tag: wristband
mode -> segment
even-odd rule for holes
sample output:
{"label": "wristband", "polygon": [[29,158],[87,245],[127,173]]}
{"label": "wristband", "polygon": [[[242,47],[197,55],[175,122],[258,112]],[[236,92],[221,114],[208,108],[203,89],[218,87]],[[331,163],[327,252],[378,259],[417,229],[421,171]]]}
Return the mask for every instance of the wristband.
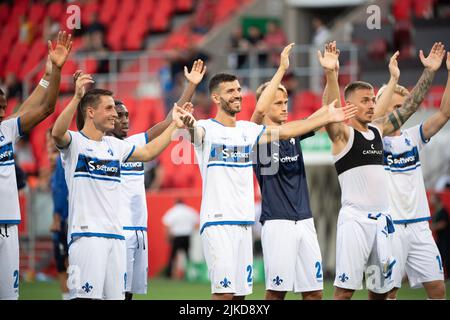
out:
{"label": "wristband", "polygon": [[39,83],[39,86],[40,84],[43,88],[47,89],[49,85],[49,81],[45,80],[46,79],[41,79]]}

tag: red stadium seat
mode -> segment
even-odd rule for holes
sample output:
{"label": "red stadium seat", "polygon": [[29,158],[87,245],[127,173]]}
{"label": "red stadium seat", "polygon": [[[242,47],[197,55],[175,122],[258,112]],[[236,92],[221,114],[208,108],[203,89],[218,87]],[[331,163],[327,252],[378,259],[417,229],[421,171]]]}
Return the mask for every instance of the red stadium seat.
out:
{"label": "red stadium seat", "polygon": [[18,79],[22,80],[33,70],[40,61],[46,59],[47,51],[47,46],[42,39],[36,39],[29,50],[29,53],[18,75]]}
{"label": "red stadium seat", "polygon": [[321,97],[315,94],[314,92],[310,91],[303,91],[299,93],[294,97],[293,111],[294,114],[308,114],[308,116],[311,114],[321,106]]}
{"label": "red stadium seat", "polygon": [[397,21],[402,21],[407,20],[408,22],[411,18],[411,9],[412,5],[411,0],[394,0],[393,4],[392,5],[392,12],[394,16]]}
{"label": "red stadium seat", "polygon": [[10,12],[10,7],[7,3],[4,3],[0,4],[0,23],[3,25],[5,25]]}
{"label": "red stadium seat", "polygon": [[46,9],[45,5],[38,3],[36,3],[31,6],[28,16],[28,19],[32,24],[36,29],[40,24],[45,15]]}
{"label": "red stadium seat", "polygon": [[193,8],[193,0],[176,0],[175,3],[175,10],[178,12],[182,13],[191,11]]}

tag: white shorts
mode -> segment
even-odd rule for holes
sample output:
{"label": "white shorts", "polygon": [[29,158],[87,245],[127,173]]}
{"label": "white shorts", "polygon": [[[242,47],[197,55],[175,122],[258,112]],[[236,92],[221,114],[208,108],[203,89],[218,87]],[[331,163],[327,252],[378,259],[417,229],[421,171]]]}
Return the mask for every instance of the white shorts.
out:
{"label": "white shorts", "polygon": [[67,282],[70,293],[71,299],[78,298],[94,299],[117,300],[124,300],[125,283],[126,273],[126,249],[124,240],[115,239],[100,237],[80,237],[73,242],[69,248],[69,257],[68,280]]}
{"label": "white shorts", "polygon": [[418,288],[422,287],[422,283],[440,280],[444,280],[444,275],[441,256],[432,235],[428,221],[406,224],[395,224],[396,231],[394,234],[393,244],[394,252],[398,264],[394,271],[394,286],[400,289],[405,272],[408,277],[410,287],[414,288]]}
{"label": "white shorts", "polygon": [[205,228],[201,235],[203,249],[208,269],[209,278],[211,281],[211,289],[212,293],[232,293],[236,296],[244,296],[252,293],[253,277],[252,227],[241,225],[213,225]]}
{"label": "white shorts", "polygon": [[[367,218],[367,212],[358,214],[351,214],[341,211],[338,218],[336,249],[336,273],[334,286],[341,288],[355,290],[359,290],[363,289],[363,279],[365,275],[366,288],[374,293],[383,294],[389,292],[393,287],[393,276],[385,278],[382,271],[381,262],[378,256],[376,236],[377,232],[377,221]],[[392,268],[396,270],[396,262]]]}
{"label": "white shorts", "polygon": [[135,294],[147,294],[148,265],[148,250],[147,231],[143,230],[124,230],[124,233],[126,241],[126,265],[127,269],[126,274],[127,274],[125,287],[125,291]]}
{"label": "white shorts", "polygon": [[322,261],[320,249],[313,220],[312,218],[299,221],[281,220],[268,220],[263,224],[261,237],[264,261],[266,289],[276,291],[284,291],[305,292],[323,290],[323,282]]}
{"label": "white shorts", "polygon": [[17,300],[19,292],[19,250],[18,227],[17,225],[9,225],[1,224],[0,227],[0,300]]}

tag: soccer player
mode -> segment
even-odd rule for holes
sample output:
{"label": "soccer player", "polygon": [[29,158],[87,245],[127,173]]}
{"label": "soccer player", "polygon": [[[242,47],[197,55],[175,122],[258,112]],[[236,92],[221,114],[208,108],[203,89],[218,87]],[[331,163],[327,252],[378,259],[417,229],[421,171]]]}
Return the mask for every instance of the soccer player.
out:
{"label": "soccer player", "polygon": [[[148,264],[147,225],[147,209],[146,196],[144,184],[144,162],[127,162],[122,164],[121,171],[122,187],[120,209],[120,217],[124,232],[126,242],[127,254],[127,263],[126,300],[131,300],[133,294],[147,294]],[[137,146],[143,146],[154,139],[166,129],[172,121],[172,115],[170,112],[166,119],[144,132],[127,137],[129,125],[129,114],[125,105],[120,100],[115,100],[115,109],[118,115],[114,130],[110,133],[116,138],[130,142]],[[197,86],[201,81],[206,71],[202,60],[195,60],[190,73],[185,67],[185,76],[188,82],[182,95],[177,104],[181,106],[191,100]],[[190,104],[185,105],[190,107]]]}
{"label": "soccer player", "polygon": [[[430,87],[434,75],[441,63],[444,52],[442,44],[436,42],[427,58],[421,54],[421,59],[425,68],[423,73],[411,94],[398,109],[378,119],[374,119],[375,109],[375,98],[373,87],[365,82],[357,81],[346,86],[344,94],[346,104],[355,104],[358,108],[358,114],[346,125],[341,123],[328,125],[326,129],[332,142],[332,151],[342,193],[341,201],[342,205],[338,219],[336,253],[335,299],[350,299],[355,290],[362,289],[362,281],[365,272],[370,299],[386,299],[388,292],[393,288],[392,272],[396,262],[392,255],[390,235],[394,230],[389,210],[388,189],[382,187],[388,184],[383,165],[383,146],[382,137],[395,131],[416,111]],[[325,95],[327,100],[339,98],[339,87],[335,70],[339,54],[333,42],[323,56],[318,52],[320,62],[325,70],[327,81],[327,91]],[[385,92],[381,115],[389,103],[398,80],[399,74],[395,54],[391,59],[389,69],[392,76]]]}
{"label": "soccer player", "polygon": [[331,122],[342,121],[354,115],[355,108],[349,105],[343,109],[334,107],[335,102],[326,107],[322,115],[313,119],[292,121],[279,126],[266,126],[247,121],[236,121],[236,114],[241,111],[242,94],[239,82],[234,75],[219,73],[212,77],[209,84],[210,96],[219,109],[214,119],[196,121],[191,115],[182,118],[191,136],[203,181],[200,220],[200,230],[205,257],[211,282],[212,299],[243,299],[252,292],[253,276],[252,231],[251,226],[255,218],[253,179],[251,152],[256,143],[267,143],[276,139],[284,140],[302,135]]}
{"label": "soccer player", "polygon": [[67,58],[71,48],[70,35],[60,31],[54,49],[51,42],[48,43],[49,59],[46,68],[46,74],[38,86],[20,108],[18,112],[4,121],[7,103],[5,93],[0,90],[0,210],[0,299],[18,300],[19,276],[19,252],[18,225],[20,221],[20,212],[15,170],[14,149],[15,144],[22,135],[29,132],[54,111],[59,89],[61,70]]}
{"label": "soccer player", "polygon": [[[260,220],[262,227],[261,237],[264,261],[266,290],[266,300],[283,300],[288,291],[301,292],[304,300],[322,299],[323,282],[322,259],[309,201],[309,197],[305,169],[300,141],[315,134],[312,132],[306,135],[299,136],[286,140],[274,141],[265,145],[258,145],[265,151],[257,153],[257,161],[254,167],[262,195],[262,210]],[[279,69],[271,81],[260,86],[257,90],[257,104],[251,120],[259,124],[278,126],[286,123],[288,115],[287,105],[288,101],[287,89],[280,83],[284,74],[289,66],[289,54],[292,46],[287,46],[281,54]],[[280,167],[271,174],[264,174],[263,170],[275,163]]]}
{"label": "soccer player", "polygon": [[[171,141],[171,135],[177,128],[184,126],[179,116],[185,112],[177,106],[172,110],[172,121],[165,131],[155,139],[142,147],[137,147],[130,143],[104,134],[113,130],[117,116],[112,92],[101,89],[91,89],[85,93],[85,86],[94,82],[89,74],[78,73],[76,83],[75,95],[57,119],[52,130],[52,136],[57,146],[61,151],[69,193],[69,219],[68,226],[69,256],[68,280],[71,297],[83,299],[104,299],[123,300],[126,282],[126,251],[122,225],[119,219],[121,172],[121,165],[125,162],[144,162],[149,161],[161,153]],[[77,133],[68,129],[77,107],[84,121],[84,126]]]}
{"label": "soccer player", "polygon": [[[432,235],[429,224],[430,214],[420,161],[419,154],[429,141],[448,121],[450,117],[450,53],[447,54],[446,64],[448,72],[448,79],[439,111],[427,119],[421,124],[405,130],[400,130],[400,128],[383,138],[384,152],[384,167],[388,174],[388,191],[391,211],[396,231],[393,240],[393,251],[398,263],[393,273],[394,287],[389,294],[388,299],[395,299],[405,273],[412,288],[424,287],[429,299],[445,299],[444,271],[441,256]],[[397,85],[387,113],[397,110],[403,104],[410,94],[406,88]],[[384,85],[377,94],[377,99],[383,96],[386,88]],[[422,62],[425,57],[421,54]]]}

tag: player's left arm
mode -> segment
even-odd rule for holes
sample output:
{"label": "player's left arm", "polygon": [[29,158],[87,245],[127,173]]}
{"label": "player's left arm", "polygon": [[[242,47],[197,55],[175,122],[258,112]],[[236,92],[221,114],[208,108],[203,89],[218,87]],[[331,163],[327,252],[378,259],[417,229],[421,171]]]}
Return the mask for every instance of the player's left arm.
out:
{"label": "player's left arm", "polygon": [[[187,81],[186,85],[180,98],[176,103],[178,106],[182,106],[186,103],[191,101],[192,98],[198,85],[202,80],[207,70],[207,67],[201,59],[199,59],[194,62],[190,72],[186,66],[184,68],[184,74]],[[147,130],[147,135],[149,141],[153,140],[168,128],[172,121],[172,112],[169,112],[165,120],[162,121],[155,125],[151,128]],[[193,109],[191,104],[191,108],[185,111],[192,113]]]}
{"label": "player's left arm", "polygon": [[389,67],[390,77],[389,81],[384,91],[377,101],[374,115],[372,119],[376,119],[384,116],[394,94],[394,92],[400,76],[400,72],[397,61],[397,57],[399,56],[399,51],[396,51],[390,59]]}
{"label": "player's left arm", "polygon": [[156,158],[159,154],[163,152],[165,148],[169,145],[172,140],[172,135],[176,129],[184,127],[183,121],[181,120],[182,116],[186,116],[188,113],[178,106],[175,106],[172,111],[172,120],[168,127],[157,137],[152,140],[145,145],[141,147],[136,147],[130,156],[126,161],[135,162],[146,162]]}
{"label": "player's left arm", "polygon": [[59,91],[61,75],[61,70],[67,59],[72,46],[71,36],[64,31],[59,31],[55,49],[50,41],[48,43],[48,47],[50,59],[52,63],[52,69],[48,91],[46,97],[45,102],[36,107],[30,108],[20,117],[21,129],[24,133],[28,132],[35,126],[42,121],[52,113],[54,112]]}
{"label": "player's left arm", "polygon": [[384,117],[374,120],[373,124],[377,126],[383,133],[383,135],[387,135],[398,130],[415,112],[423,101],[432,84],[435,73],[439,68],[445,54],[444,45],[440,42],[434,44],[427,58],[424,57],[422,50],[421,49],[419,54],[421,61],[425,68],[421,76],[416,85],[408,97],[404,102],[401,107],[395,110]]}
{"label": "player's left arm", "polygon": [[446,64],[448,72],[448,77],[445,90],[441,101],[440,110],[433,115],[424,122],[422,126],[422,131],[424,139],[428,140],[436,134],[447,122],[450,118],[450,51],[447,54]]}
{"label": "player's left arm", "polygon": [[292,121],[279,126],[267,126],[258,142],[262,144],[278,140],[283,140],[307,134],[325,125],[332,123],[339,123],[354,117],[357,112],[357,108],[353,105],[347,105],[343,107],[336,107],[338,101],[337,99],[325,107],[313,117],[307,119]]}
{"label": "player's left arm", "polygon": [[291,51],[294,46],[294,42],[284,48],[280,56],[280,65],[277,71],[272,78],[268,85],[262,93],[258,100],[250,121],[260,125],[263,121],[264,116],[269,107],[273,102],[280,83],[285,73],[289,66],[289,55]]}

